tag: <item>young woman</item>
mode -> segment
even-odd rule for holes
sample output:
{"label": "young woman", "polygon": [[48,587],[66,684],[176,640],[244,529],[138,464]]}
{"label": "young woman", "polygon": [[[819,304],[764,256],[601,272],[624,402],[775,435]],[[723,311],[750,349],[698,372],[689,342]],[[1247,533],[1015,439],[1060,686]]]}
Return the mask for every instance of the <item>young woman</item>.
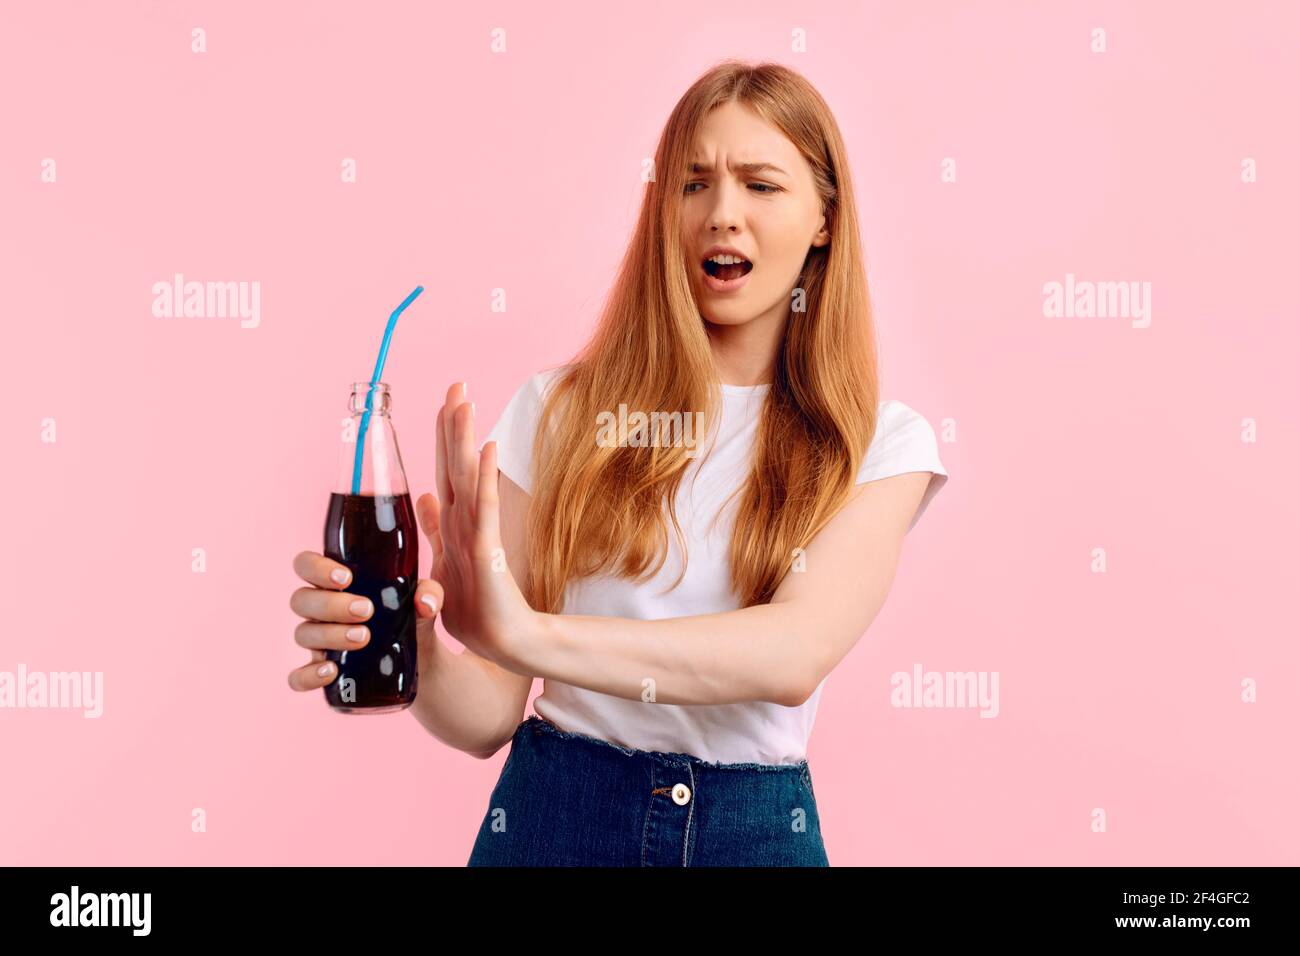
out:
{"label": "young woman", "polygon": [[[484,758],[511,744],[471,853],[470,865],[828,865],[806,752],[822,686],[879,612],[891,585],[905,536],[946,479],[931,425],[901,401],[879,401],[875,346],[855,204],[844,145],[829,108],[805,78],[783,66],[727,61],[700,77],[676,106],[660,140],[635,233],[593,340],[572,363],[536,374],[516,392],[480,452],[464,384],[452,385],[438,416],[437,496],[421,495],[416,510],[435,553],[432,577],[419,583],[420,676],[413,714],[440,741]],[[314,659],[289,677],[295,689],[316,690],[336,677],[323,649],[350,647],[345,632],[369,615],[352,613],[335,562],[304,551],[294,565],[306,582],[290,603],[305,619],[297,639]],[[439,609],[446,629],[468,648],[456,655],[433,635]],[[545,683],[529,717],[523,709],[537,677]]]}

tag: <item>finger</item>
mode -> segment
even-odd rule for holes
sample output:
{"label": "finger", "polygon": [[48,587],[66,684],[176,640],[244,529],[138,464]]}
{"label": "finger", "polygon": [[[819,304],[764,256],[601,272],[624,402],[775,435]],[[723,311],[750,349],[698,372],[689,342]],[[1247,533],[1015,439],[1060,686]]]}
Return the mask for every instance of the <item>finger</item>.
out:
{"label": "finger", "polygon": [[303,551],[294,557],[293,565],[294,571],[300,578],[317,587],[338,590],[347,586],[352,580],[351,570],[346,566],[317,552]]}
{"label": "finger", "polygon": [[345,592],[332,592],[315,588],[299,588],[291,594],[290,607],[298,616],[319,622],[356,623],[366,620],[373,614],[373,605],[370,600],[362,596]]}
{"label": "finger", "polygon": [[446,426],[447,410],[448,405],[444,405],[439,410],[436,421],[436,479],[437,495],[440,501],[449,505],[454,502],[450,480],[450,464],[448,447],[448,434]]}
{"label": "finger", "polygon": [[454,420],[456,411],[464,401],[466,383],[454,383],[449,387],[441,416],[442,428],[441,436],[444,442],[446,477],[448,484],[447,495],[442,499],[448,506],[455,503],[455,477],[457,465],[457,450],[454,443]]}
{"label": "finger", "polygon": [[297,644],[307,649],[354,650],[366,645],[370,638],[370,630],[366,625],[330,624],[313,621],[303,621],[296,626],[294,637]]}
{"label": "finger", "polygon": [[436,496],[427,493],[418,498],[416,504],[417,518],[425,535],[433,550],[433,558],[435,565],[443,552],[443,545],[440,527],[440,505]]}
{"label": "finger", "polygon": [[480,455],[476,508],[476,531],[478,543],[488,551],[500,546],[499,505],[497,455],[498,443],[494,440],[486,443]]}
{"label": "finger", "polygon": [[314,661],[309,664],[291,671],[288,677],[289,686],[296,691],[308,691],[318,689],[331,683],[337,675],[337,665],[330,661],[318,662]]}
{"label": "finger", "polygon": [[454,414],[452,469],[453,494],[459,498],[463,497],[469,508],[469,517],[473,518],[478,476],[478,456],[475,452],[474,435],[473,407],[468,403],[463,403]]}
{"label": "finger", "polygon": [[418,616],[424,618],[433,618],[442,607],[444,598],[444,589],[439,582],[429,579],[422,579],[417,583],[416,596],[416,607]]}

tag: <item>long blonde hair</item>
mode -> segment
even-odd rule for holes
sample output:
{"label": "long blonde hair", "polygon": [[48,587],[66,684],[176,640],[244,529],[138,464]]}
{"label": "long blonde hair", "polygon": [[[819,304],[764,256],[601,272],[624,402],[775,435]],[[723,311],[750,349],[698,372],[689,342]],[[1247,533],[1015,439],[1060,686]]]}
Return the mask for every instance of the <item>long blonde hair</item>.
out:
{"label": "long blonde hair", "polygon": [[642,581],[658,573],[667,556],[665,502],[684,557],[687,549],[673,503],[691,458],[681,444],[613,447],[594,440],[599,415],[617,408],[703,410],[707,436],[719,411],[721,395],[705,326],[691,289],[680,231],[681,204],[696,136],[710,110],[733,100],[749,106],[792,141],[811,166],[825,216],[830,243],[810,249],[795,288],[803,289],[804,310],[792,308],[759,424],[752,465],[736,516],[729,554],[733,590],[742,607],[769,601],[794,558],[845,503],[876,427],[878,392],[876,345],[854,198],[843,140],[829,108],[814,87],[798,73],[778,64],[724,61],[700,76],[677,103],[660,138],[634,232],[592,339],[556,380],[543,405],[532,453],[535,482],[528,522],[528,579],[523,590],[533,608],[550,612],[562,611],[566,582],[603,571]]}

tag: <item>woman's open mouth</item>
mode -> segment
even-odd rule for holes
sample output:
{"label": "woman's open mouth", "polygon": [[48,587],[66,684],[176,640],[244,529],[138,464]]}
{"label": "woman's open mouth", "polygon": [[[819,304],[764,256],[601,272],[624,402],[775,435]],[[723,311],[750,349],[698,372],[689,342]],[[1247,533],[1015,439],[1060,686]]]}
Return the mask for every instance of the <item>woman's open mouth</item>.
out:
{"label": "woman's open mouth", "polygon": [[745,285],[754,267],[752,262],[737,256],[721,255],[702,260],[705,284],[710,290],[721,293],[736,291]]}

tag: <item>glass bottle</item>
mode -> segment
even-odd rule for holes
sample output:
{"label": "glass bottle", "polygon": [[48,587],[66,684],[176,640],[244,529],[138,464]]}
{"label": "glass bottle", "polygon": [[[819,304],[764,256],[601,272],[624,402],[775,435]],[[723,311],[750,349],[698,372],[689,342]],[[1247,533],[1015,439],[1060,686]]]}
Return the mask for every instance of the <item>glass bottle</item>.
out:
{"label": "glass bottle", "polygon": [[338,666],[338,676],[322,689],[330,707],[342,713],[371,714],[401,711],[412,704],[417,692],[418,659],[414,594],[418,576],[418,543],[415,518],[390,414],[391,398],[387,383],[354,383],[347,418],[343,419],[338,474],[328,503],[323,554],[347,566],[354,576],[345,591],[371,599],[373,615],[361,624],[369,628],[370,641],[354,650],[325,652]]}

